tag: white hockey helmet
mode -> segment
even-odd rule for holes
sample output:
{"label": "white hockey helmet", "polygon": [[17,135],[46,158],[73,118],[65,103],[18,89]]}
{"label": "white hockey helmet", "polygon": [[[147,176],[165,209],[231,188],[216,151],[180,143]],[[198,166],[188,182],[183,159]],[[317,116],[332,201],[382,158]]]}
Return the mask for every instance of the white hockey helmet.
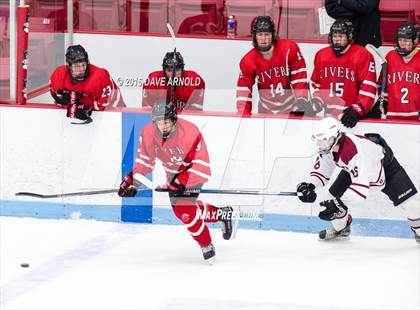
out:
{"label": "white hockey helmet", "polygon": [[315,123],[313,129],[312,139],[315,144],[316,149],[318,153],[324,155],[328,154],[331,150],[337,143],[341,136],[341,132],[339,128],[339,121],[331,117],[327,117]]}

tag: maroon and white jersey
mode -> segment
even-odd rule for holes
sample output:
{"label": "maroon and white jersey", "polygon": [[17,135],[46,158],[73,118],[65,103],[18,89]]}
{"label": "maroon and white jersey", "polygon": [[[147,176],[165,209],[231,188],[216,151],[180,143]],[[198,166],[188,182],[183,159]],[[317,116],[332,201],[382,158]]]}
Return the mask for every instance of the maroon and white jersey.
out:
{"label": "maroon and white jersey", "polygon": [[350,186],[343,195],[342,199],[353,202],[363,200],[367,198],[367,194],[370,188],[375,188],[382,189],[385,184],[385,177],[383,163],[384,154],[382,147],[363,136],[350,134],[346,133],[344,137],[344,142],[340,146],[338,153],[330,153],[326,155],[319,155],[316,160],[313,169],[310,173],[310,182],[314,184],[317,188],[325,186],[328,183],[332,184],[335,180],[330,180],[331,176],[338,176],[336,169],[343,169],[350,174],[352,182]]}
{"label": "maroon and white jersey", "polygon": [[[386,57],[388,66],[386,85],[384,97],[388,100],[388,111],[386,115],[386,119],[409,119],[420,120],[420,52],[418,52],[407,64],[403,59],[395,50],[388,52]],[[382,82],[382,73],[378,83],[380,86]]]}
{"label": "maroon and white jersey", "polygon": [[318,51],[315,56],[314,63],[314,68],[310,82],[312,90],[312,96],[320,99],[323,104],[326,116],[338,116],[348,107],[356,103],[361,105],[364,110],[364,114],[368,113],[374,102],[377,90],[375,63],[373,57],[364,47],[352,44],[346,53],[337,58],[334,53],[332,47],[326,47]]}
{"label": "maroon and white jersey", "polygon": [[161,133],[153,122],[145,126],[141,132],[140,145],[133,172],[134,179],[137,173],[146,175],[154,169],[156,158],[161,161],[168,180],[172,178],[173,174],[179,173],[178,179],[180,183],[186,187],[189,187],[207,182],[211,175],[210,163],[206,145],[204,139],[199,130],[194,124],[182,119],[178,119],[176,125],[175,131],[164,141]]}
{"label": "maroon and white jersey", "polygon": [[142,107],[152,107],[153,103],[158,99],[163,99],[172,98],[173,85],[176,85],[173,101],[176,107],[178,112],[182,111],[183,109],[190,110],[203,110],[204,93],[205,89],[205,83],[202,77],[193,71],[185,70],[180,78],[168,79],[162,70],[150,73],[143,86],[142,101]]}
{"label": "maroon and white jersey", "polygon": [[103,110],[108,107],[126,107],[119,88],[115,83],[106,69],[100,68],[89,63],[89,72],[87,78],[83,81],[74,83],[71,78],[71,75],[66,65],[63,65],[56,68],[52,74],[50,80],[50,93],[53,94],[59,91],[67,90],[68,91],[74,91],[78,93],[78,104],[85,104],[90,106],[94,110]]}
{"label": "maroon and white jersey", "polygon": [[284,39],[280,39],[274,46],[273,55],[270,60],[265,60],[258,49],[254,48],[247,53],[240,61],[240,72],[237,84],[237,93],[236,97],[237,111],[243,114],[250,114],[252,110],[252,89],[256,80],[258,86],[259,94],[258,113],[287,113],[291,111],[292,106],[297,98],[308,98],[307,70],[305,61],[297,44],[293,41]]}

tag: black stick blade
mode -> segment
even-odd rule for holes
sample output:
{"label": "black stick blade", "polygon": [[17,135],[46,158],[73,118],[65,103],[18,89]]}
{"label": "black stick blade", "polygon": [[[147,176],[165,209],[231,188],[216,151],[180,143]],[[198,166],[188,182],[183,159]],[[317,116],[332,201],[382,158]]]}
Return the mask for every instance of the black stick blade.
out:
{"label": "black stick blade", "polygon": [[34,193],[28,192],[18,192],[14,194],[16,195],[14,196],[26,196],[38,198],[46,198],[46,195]]}

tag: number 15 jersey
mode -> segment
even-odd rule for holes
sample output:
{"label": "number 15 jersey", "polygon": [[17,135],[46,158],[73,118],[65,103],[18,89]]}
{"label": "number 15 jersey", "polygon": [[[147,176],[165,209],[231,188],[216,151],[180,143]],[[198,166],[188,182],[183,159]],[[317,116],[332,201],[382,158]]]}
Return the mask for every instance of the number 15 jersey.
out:
{"label": "number 15 jersey", "polygon": [[364,47],[356,45],[351,45],[348,51],[344,54],[338,57],[334,53],[332,47],[325,47],[316,53],[314,61],[314,68],[310,83],[313,93],[313,97],[320,99],[328,116],[338,116],[349,106],[356,103],[361,105],[365,114],[369,111],[374,102],[377,89],[375,63],[373,57]]}

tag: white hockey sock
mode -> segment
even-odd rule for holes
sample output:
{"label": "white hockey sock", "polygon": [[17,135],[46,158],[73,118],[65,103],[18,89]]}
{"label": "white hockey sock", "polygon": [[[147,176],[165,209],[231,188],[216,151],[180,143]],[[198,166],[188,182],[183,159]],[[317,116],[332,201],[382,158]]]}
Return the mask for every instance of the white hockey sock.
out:
{"label": "white hockey sock", "polygon": [[[418,203],[417,199],[413,199],[411,198],[401,204],[401,206],[404,210],[406,214],[409,224],[412,230],[415,231],[418,236],[420,236],[420,206]],[[417,198],[416,196],[413,197]]]}
{"label": "white hockey sock", "polygon": [[339,231],[345,228],[347,224],[348,214],[347,215],[340,219],[336,219],[331,221],[331,223],[333,227],[336,231]]}

